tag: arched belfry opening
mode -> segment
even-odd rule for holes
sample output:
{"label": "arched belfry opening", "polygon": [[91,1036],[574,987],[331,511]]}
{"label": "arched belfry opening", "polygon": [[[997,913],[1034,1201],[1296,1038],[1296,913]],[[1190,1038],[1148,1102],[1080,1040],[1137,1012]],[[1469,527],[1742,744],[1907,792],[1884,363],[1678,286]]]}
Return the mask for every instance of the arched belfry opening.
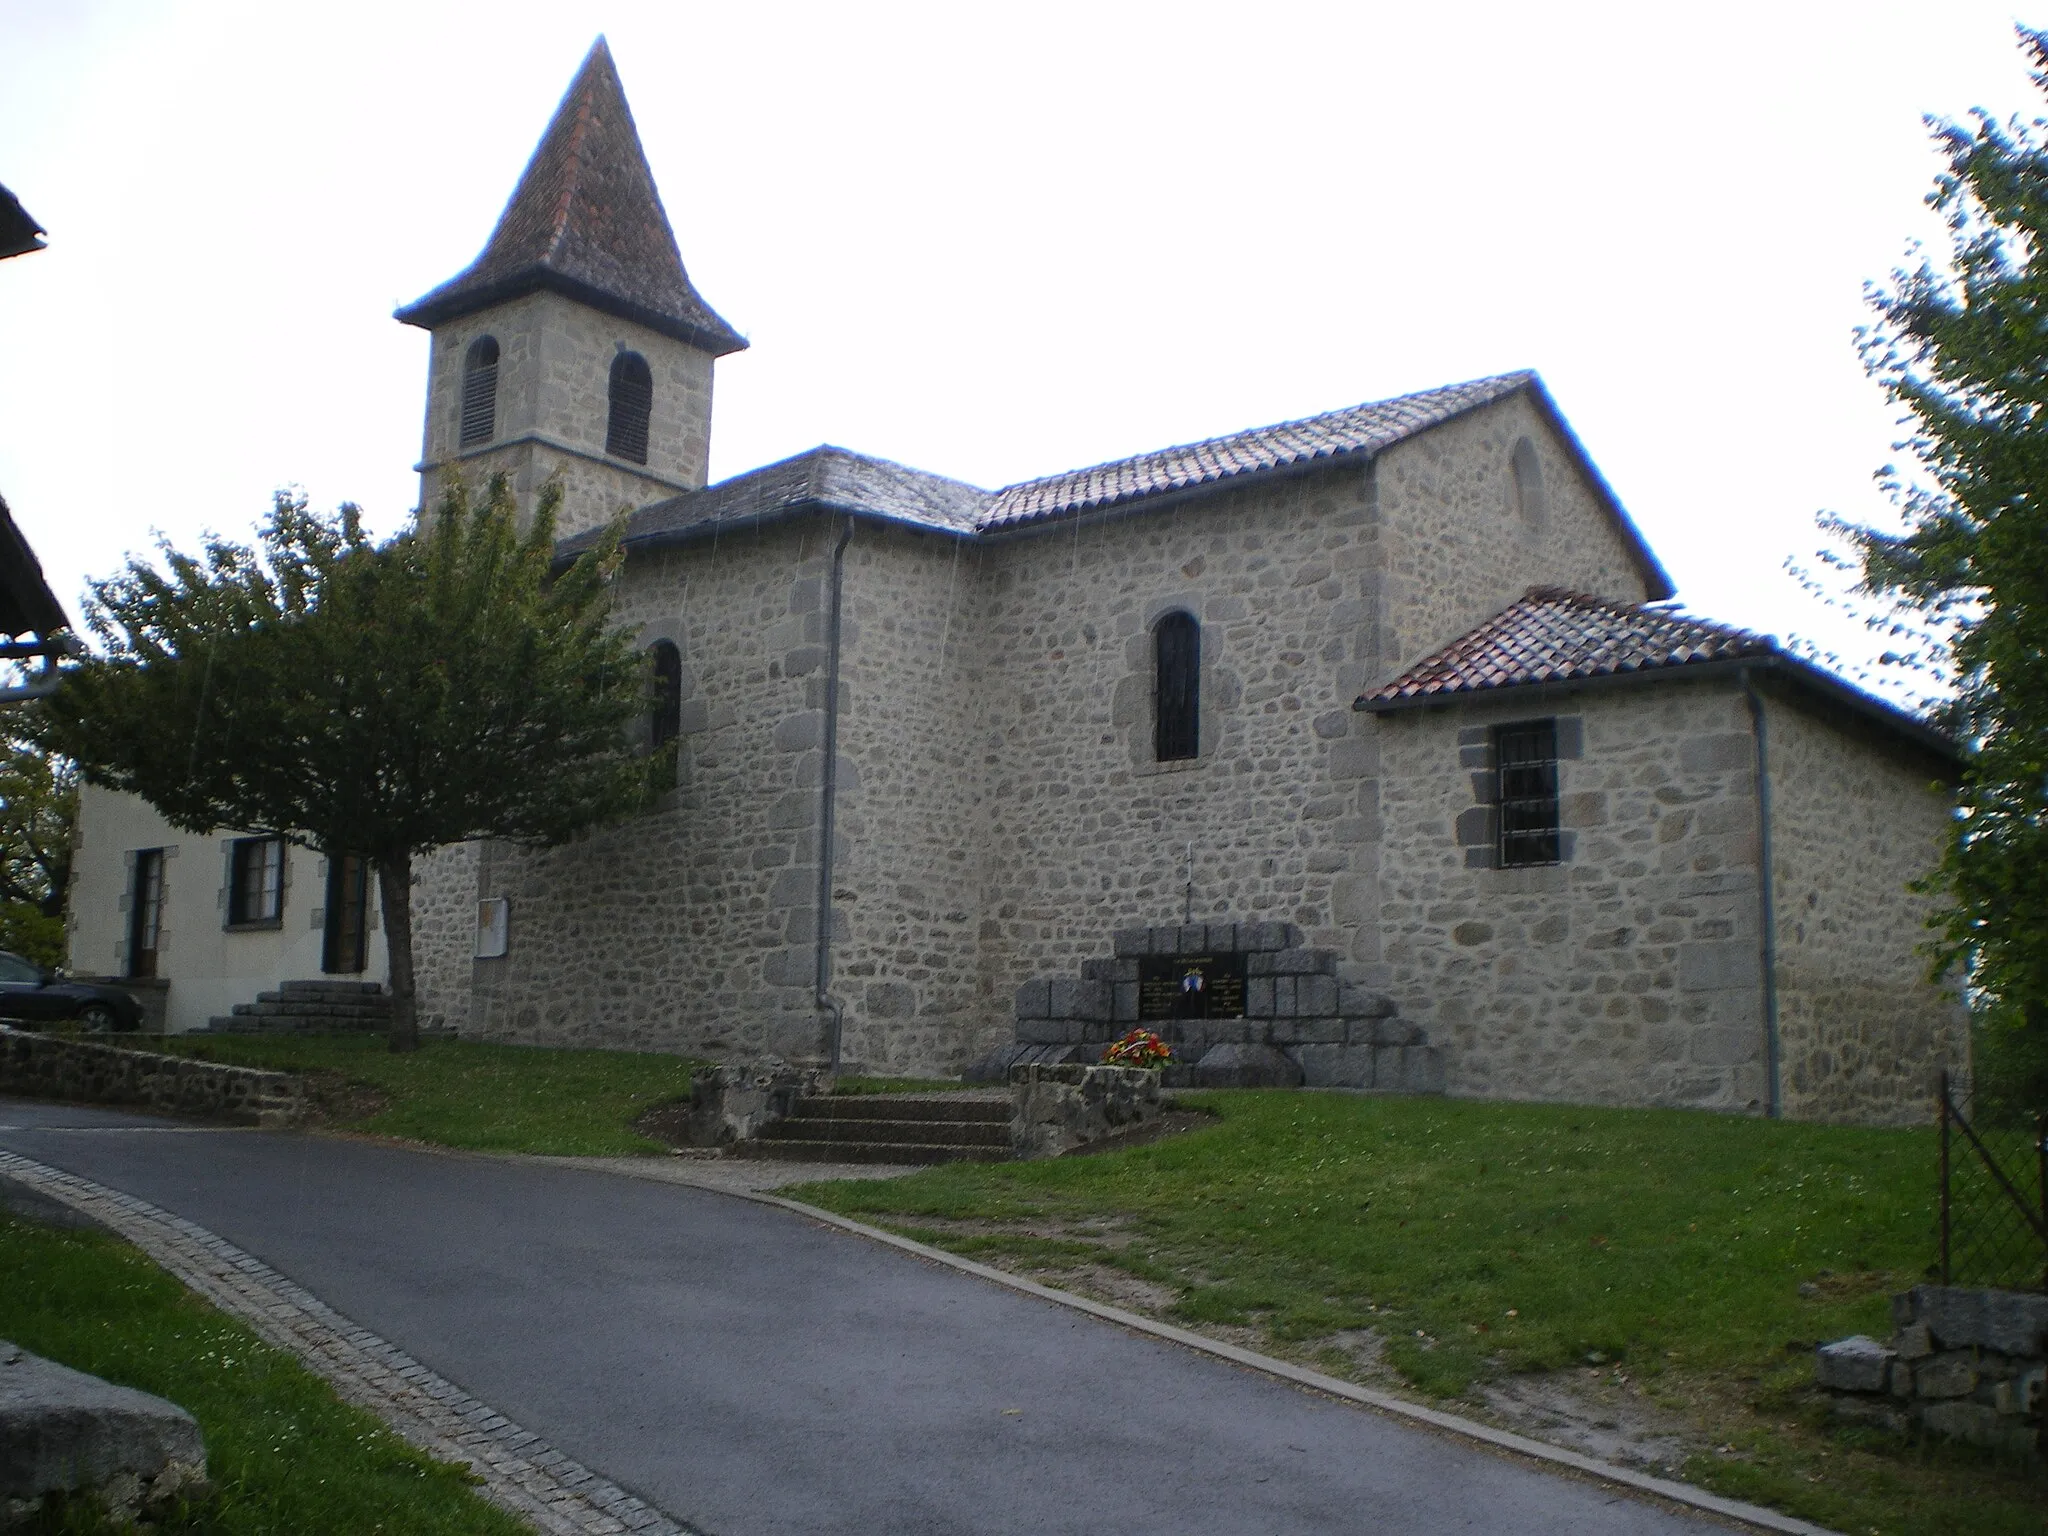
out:
{"label": "arched belfry opening", "polygon": [[645,358],[636,352],[626,351],[616,355],[611,365],[609,385],[609,413],[606,442],[606,454],[643,464],[647,462],[650,421],[653,395],[651,371]]}
{"label": "arched belfry opening", "polygon": [[1200,626],[1193,616],[1184,611],[1173,611],[1158,619],[1153,632],[1155,672],[1154,687],[1155,717],[1154,744],[1156,761],[1190,760],[1199,757]]}
{"label": "arched belfry opening", "polygon": [[462,383],[459,446],[465,449],[489,443],[496,436],[496,414],[500,349],[495,337],[485,335],[474,340],[465,353]]}

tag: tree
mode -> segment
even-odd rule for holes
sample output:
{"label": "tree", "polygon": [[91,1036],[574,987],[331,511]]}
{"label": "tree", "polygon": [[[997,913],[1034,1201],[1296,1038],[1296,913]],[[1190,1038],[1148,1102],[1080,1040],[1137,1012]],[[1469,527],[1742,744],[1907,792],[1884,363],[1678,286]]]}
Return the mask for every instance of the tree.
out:
{"label": "tree", "polygon": [[162,569],[132,557],[121,574],[93,584],[87,619],[105,654],[85,660],[47,705],[46,742],[77,760],[87,781],[143,796],[175,825],[199,833],[225,826],[273,833],[312,849],[367,858],[376,870],[389,952],[393,1050],[418,1046],[411,912],[414,858],[440,846],[482,837],[549,846],[642,803],[647,770],[628,739],[633,717],[647,706],[646,671],[627,637],[609,626],[609,582],[618,562],[616,526],[564,570],[553,570],[556,486],[541,493],[531,527],[519,535],[508,484],[497,476],[478,503],[457,485],[423,526],[375,546],[351,505],[326,518],[308,511],[304,498],[280,493],[253,549],[210,536],[197,558],[160,544]]}
{"label": "tree", "polygon": [[[1878,319],[1862,336],[1866,366],[1907,416],[1909,448],[1932,483],[1916,484],[1888,468],[1881,477],[1906,516],[1907,532],[1854,529],[1865,591],[1898,600],[1944,639],[1955,694],[1946,721],[1974,749],[1963,775],[1953,836],[1933,885],[1946,897],[1934,950],[1938,969],[1968,976],[2033,1060],[2048,1065],[2048,122],[2002,124],[1980,110],[1964,122],[1929,120],[1946,166],[1929,198],[1950,232],[1948,262],[1895,273],[1890,289],[1871,292]],[[2019,30],[2037,85],[2048,92],[2048,33]],[[2048,1088],[2046,1074],[2027,1087]]]}
{"label": "tree", "polygon": [[0,712],[0,946],[52,967],[64,960],[64,913],[71,866],[71,846],[77,806],[77,773],[69,761],[40,750],[29,738],[29,720],[20,707]]}

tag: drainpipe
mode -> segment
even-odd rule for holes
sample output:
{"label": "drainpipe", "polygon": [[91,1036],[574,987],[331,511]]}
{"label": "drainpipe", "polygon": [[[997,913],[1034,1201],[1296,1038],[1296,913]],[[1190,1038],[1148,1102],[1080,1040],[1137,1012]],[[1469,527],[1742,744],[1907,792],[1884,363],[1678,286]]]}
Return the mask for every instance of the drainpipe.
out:
{"label": "drainpipe", "polygon": [[827,657],[823,755],[820,784],[819,861],[816,926],[815,1010],[828,1015],[830,1070],[835,1078],[840,1071],[844,1005],[830,995],[836,796],[836,773],[844,556],[855,529],[851,515],[845,520],[832,554],[829,605],[827,612]]}
{"label": "drainpipe", "polygon": [[1751,669],[1743,666],[1738,673],[1751,718],[1755,748],[1756,793],[1759,818],[1759,919],[1761,928],[1762,998],[1764,1007],[1769,1117],[1780,1118],[1783,1110],[1780,1028],[1777,980],[1777,946],[1775,921],[1773,840],[1766,721],[1763,700],[1755,688]]}

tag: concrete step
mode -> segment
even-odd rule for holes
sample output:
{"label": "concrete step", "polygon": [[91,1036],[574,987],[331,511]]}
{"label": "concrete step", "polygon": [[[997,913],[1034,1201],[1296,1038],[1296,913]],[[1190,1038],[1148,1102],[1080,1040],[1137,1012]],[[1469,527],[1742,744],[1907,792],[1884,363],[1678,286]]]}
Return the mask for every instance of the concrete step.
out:
{"label": "concrete step", "polygon": [[865,1143],[914,1143],[957,1146],[981,1146],[1006,1149],[1010,1146],[1008,1123],[806,1118],[788,1118],[763,1128],[762,1140],[828,1141],[842,1144]]}
{"label": "concrete step", "polygon": [[1007,1142],[1003,1147],[965,1146],[916,1142],[854,1142],[819,1140],[765,1139],[736,1143],[731,1154],[745,1159],[808,1162],[934,1164],[957,1161],[993,1162],[1010,1159]]}
{"label": "concrete step", "polygon": [[388,1017],[391,1010],[390,999],[370,1000],[357,993],[351,1001],[274,993],[261,993],[255,1002],[234,1005],[233,1012],[249,1014],[266,1014],[278,1016],[329,1015],[347,1017]]}
{"label": "concrete step", "polygon": [[943,1123],[990,1123],[1007,1125],[1012,1110],[1009,1094],[967,1096],[937,1094],[849,1095],[799,1099],[792,1107],[789,1119],[803,1121],[818,1119]]}

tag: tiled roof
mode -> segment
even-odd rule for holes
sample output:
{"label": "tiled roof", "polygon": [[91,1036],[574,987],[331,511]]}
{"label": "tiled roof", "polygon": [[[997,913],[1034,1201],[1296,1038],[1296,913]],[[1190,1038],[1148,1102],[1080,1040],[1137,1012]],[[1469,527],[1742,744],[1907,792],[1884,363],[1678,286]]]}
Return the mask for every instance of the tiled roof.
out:
{"label": "tiled roof", "polygon": [[[637,510],[628,520],[624,541],[626,549],[698,536],[800,510],[839,510],[956,534],[972,534],[991,493],[964,483],[831,446],[823,446],[705,488],[672,497]],[[562,552],[572,555],[597,537],[594,531],[563,541]]]}
{"label": "tiled roof", "polygon": [[[1369,457],[1419,432],[1524,389],[1534,390],[1550,410],[1537,375],[1526,371],[1416,393],[1018,484],[993,492],[891,462],[827,446],[637,510],[628,521],[626,544],[664,541],[800,508],[822,506],[958,535],[997,534],[1161,494],[1196,492],[1243,476],[1359,454]],[[1669,591],[1666,578],[1617,505],[1615,514],[1654,587]]]}
{"label": "tiled roof", "polygon": [[1497,401],[1536,382],[1535,373],[1524,371],[1439,388],[1154,452],[1010,486],[997,494],[982,521],[984,531],[995,531],[1057,515],[1113,505],[1151,495],[1341,455],[1375,453],[1470,410]]}
{"label": "tiled roof", "polygon": [[723,356],[748,344],[703,301],[686,274],[606,42],[601,36],[586,58],[532,157],[483,252],[467,270],[397,313],[397,319],[428,328],[538,289],[558,291]]}
{"label": "tiled roof", "polygon": [[1770,637],[1661,610],[1611,601],[1554,587],[1536,587],[1499,614],[1358,701],[1366,709],[1500,688],[1678,668],[1700,663],[1781,654]]}
{"label": "tiled roof", "polygon": [[31,633],[45,637],[69,625],[61,604],[49,588],[33,550],[14,523],[5,499],[0,497],[0,640]]}

